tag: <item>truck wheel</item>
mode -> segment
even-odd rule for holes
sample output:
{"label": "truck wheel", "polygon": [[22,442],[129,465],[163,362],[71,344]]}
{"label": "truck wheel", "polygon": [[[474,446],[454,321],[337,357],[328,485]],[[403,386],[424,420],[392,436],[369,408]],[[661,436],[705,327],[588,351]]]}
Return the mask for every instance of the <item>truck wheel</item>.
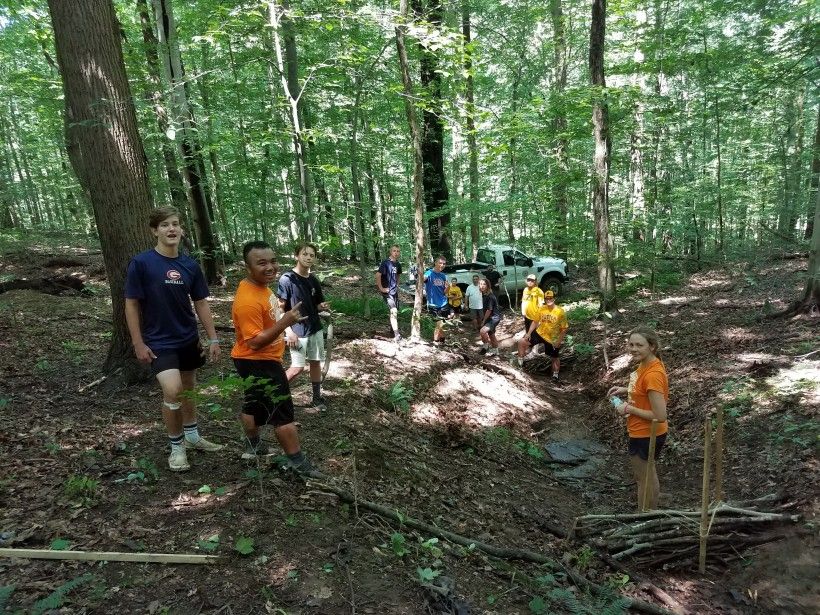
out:
{"label": "truck wheel", "polygon": [[561,294],[562,286],[562,281],[560,277],[553,274],[546,274],[541,280],[539,286],[543,291],[552,290],[557,297]]}

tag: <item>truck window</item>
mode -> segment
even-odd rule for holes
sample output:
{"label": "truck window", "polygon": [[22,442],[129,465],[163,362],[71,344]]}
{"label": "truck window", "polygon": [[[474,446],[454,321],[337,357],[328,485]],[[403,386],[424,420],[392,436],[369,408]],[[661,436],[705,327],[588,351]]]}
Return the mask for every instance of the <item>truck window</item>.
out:
{"label": "truck window", "polygon": [[504,266],[513,266],[514,264],[514,260],[512,251],[509,250],[502,253]]}
{"label": "truck window", "polygon": [[524,254],[516,250],[515,253],[515,264],[520,267],[526,267],[530,266],[531,262],[529,258]]}
{"label": "truck window", "polygon": [[479,262],[496,265],[495,255],[494,251],[489,249],[484,248],[478,250],[477,255],[477,261]]}

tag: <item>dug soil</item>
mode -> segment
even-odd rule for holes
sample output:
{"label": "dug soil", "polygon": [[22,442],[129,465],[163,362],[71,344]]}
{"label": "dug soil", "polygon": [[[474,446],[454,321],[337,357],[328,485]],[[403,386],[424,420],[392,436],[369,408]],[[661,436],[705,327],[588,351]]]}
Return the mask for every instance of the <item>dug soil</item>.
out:
{"label": "dug soil", "polygon": [[[200,429],[207,438],[227,445],[220,453],[190,452],[191,471],[170,473],[156,384],[122,386],[99,372],[110,337],[110,301],[99,254],[77,248],[27,248],[2,255],[2,280],[81,278],[85,288],[11,288],[0,294],[0,548],[213,555],[219,559],[206,565],[0,558],[0,612],[238,614],[604,613],[624,611],[627,597],[695,613],[815,613],[820,602],[817,528],[820,365],[817,318],[765,319],[800,293],[806,261],[782,260],[763,270],[738,267],[693,273],[665,292],[640,291],[621,300],[620,309],[603,320],[577,310],[558,388],[549,381],[545,360],[536,358],[519,370],[508,359],[523,321],[508,309],[500,331],[501,357],[484,357],[469,326],[448,324],[446,344],[395,343],[386,336],[387,318],[336,314],[333,356],[325,384],[326,412],[296,408],[304,450],[328,478],[307,483],[268,464],[242,460],[236,393],[230,394],[230,306],[239,270],[235,268],[226,289],[214,288],[211,306],[225,342],[222,359],[201,370]],[[696,510],[701,502],[704,420],[720,409],[726,416],[724,500],[744,503],[766,495],[766,509],[800,515],[799,522],[769,526],[754,535],[763,545],[746,548],[739,534],[735,551],[709,557],[706,574],[699,574],[692,552],[650,568],[624,558],[621,571],[608,565],[587,544],[563,537],[580,514],[632,512],[637,506],[627,463],[624,426],[604,398],[608,387],[628,380],[625,334],[638,323],[658,329],[671,385],[669,439],[659,462],[663,508]],[[327,297],[351,302],[362,292],[358,277],[340,271],[324,280]],[[595,468],[590,473],[550,458],[570,441],[581,442]],[[306,374],[293,382],[296,404],[307,404],[311,393]],[[565,301],[584,298],[584,276],[577,276]],[[467,537],[465,544],[434,535],[435,529]],[[505,558],[487,554],[484,544],[509,549]],[[543,555],[540,565],[517,557],[521,551]],[[649,585],[665,590],[672,602],[662,603]]]}

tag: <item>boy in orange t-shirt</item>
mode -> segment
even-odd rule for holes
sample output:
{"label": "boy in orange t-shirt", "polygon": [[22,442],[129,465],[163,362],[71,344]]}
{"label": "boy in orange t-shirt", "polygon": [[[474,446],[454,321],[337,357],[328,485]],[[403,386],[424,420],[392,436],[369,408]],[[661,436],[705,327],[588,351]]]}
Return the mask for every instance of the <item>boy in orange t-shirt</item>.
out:
{"label": "boy in orange t-shirt", "polygon": [[246,435],[246,448],[241,458],[252,459],[273,454],[260,437],[259,428],[267,424],[272,425],[276,437],[288,458],[287,467],[304,476],[320,476],[302,452],[294,418],[293,403],[286,374],[281,363],[285,345],[283,334],[288,327],[305,319],[300,312],[300,302],[283,314],[276,297],[268,286],[275,280],[277,266],[273,251],[267,243],[256,241],[245,244],[243,250],[247,276],[239,284],[232,308],[232,317],[236,333],[236,341],[231,354],[238,373],[243,379],[252,378],[251,384],[245,390],[243,407],[240,417]]}

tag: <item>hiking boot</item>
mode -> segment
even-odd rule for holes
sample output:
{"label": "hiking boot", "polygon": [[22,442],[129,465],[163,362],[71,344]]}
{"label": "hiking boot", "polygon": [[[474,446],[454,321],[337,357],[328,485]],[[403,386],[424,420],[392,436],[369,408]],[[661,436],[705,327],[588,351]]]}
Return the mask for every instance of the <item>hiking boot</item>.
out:
{"label": "hiking boot", "polygon": [[489,348],[486,353],[486,356],[498,356],[499,353],[498,348]]}
{"label": "hiking boot", "polygon": [[295,472],[295,473],[304,478],[313,478],[317,479],[326,478],[326,475],[315,468],[306,457],[301,464],[297,464],[289,459],[282,465],[282,470]]}
{"label": "hiking boot", "polygon": [[552,379],[552,381],[553,385],[557,386],[561,386],[561,383],[558,374],[553,374]]}
{"label": "hiking boot", "polygon": [[186,439],[184,442],[185,449],[192,450],[198,450],[210,452],[215,452],[223,449],[225,445],[216,444],[201,437],[196,442],[192,442]]}
{"label": "hiking boot", "polygon": [[172,447],[171,453],[168,458],[169,469],[174,472],[180,472],[189,470],[190,466],[187,460],[187,456],[184,447]]}
{"label": "hiking boot", "polygon": [[320,400],[312,400],[310,404],[306,407],[316,410],[320,412],[324,412],[327,410],[327,406],[326,401],[324,397],[320,397]]}
{"label": "hiking boot", "polygon": [[260,440],[256,447],[255,447],[246,439],[245,449],[241,456],[242,459],[247,460],[258,459],[264,457],[269,457],[276,454],[266,442]]}

